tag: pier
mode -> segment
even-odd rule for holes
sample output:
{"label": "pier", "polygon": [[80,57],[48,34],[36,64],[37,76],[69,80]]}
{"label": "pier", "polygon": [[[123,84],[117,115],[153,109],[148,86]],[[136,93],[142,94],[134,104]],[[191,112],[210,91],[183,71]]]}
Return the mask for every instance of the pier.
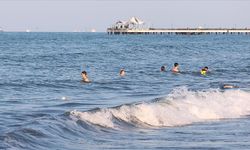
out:
{"label": "pier", "polygon": [[212,34],[243,34],[250,35],[250,28],[205,28],[201,27],[195,28],[154,28],[146,27],[144,22],[138,19],[138,18],[133,17],[127,21],[117,21],[112,27],[108,28],[107,29],[107,33],[110,34],[164,34],[187,35],[193,35]]}
{"label": "pier", "polygon": [[239,28],[205,28],[199,29],[201,28],[178,28],[160,29],[155,28],[143,29],[118,29],[108,28],[107,31],[108,34],[164,34],[187,35],[193,35],[212,34],[246,34],[250,35],[250,29],[246,28],[245,29]]}

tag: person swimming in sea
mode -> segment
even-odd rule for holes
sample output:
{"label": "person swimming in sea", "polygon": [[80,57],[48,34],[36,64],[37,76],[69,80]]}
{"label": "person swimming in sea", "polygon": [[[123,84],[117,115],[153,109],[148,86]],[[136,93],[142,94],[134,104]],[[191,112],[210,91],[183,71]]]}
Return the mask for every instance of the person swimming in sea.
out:
{"label": "person swimming in sea", "polygon": [[205,75],[203,76],[207,75],[208,69],[208,67],[206,66],[200,70],[201,75]]}
{"label": "person swimming in sea", "polygon": [[166,67],[165,66],[161,66],[160,70],[161,72],[165,72],[166,71]]}
{"label": "person swimming in sea", "polygon": [[172,72],[175,73],[179,73],[180,72],[179,68],[179,64],[178,63],[174,63],[174,65],[172,69]]}
{"label": "person swimming in sea", "polygon": [[90,83],[91,81],[89,79],[86,71],[82,71],[81,75],[82,77],[82,81],[86,83]]}
{"label": "person swimming in sea", "polygon": [[223,89],[230,89],[239,88],[239,87],[234,85],[228,84],[224,84],[220,87]]}
{"label": "person swimming in sea", "polygon": [[125,69],[121,69],[119,73],[119,74],[121,77],[125,76],[126,72],[125,74]]}

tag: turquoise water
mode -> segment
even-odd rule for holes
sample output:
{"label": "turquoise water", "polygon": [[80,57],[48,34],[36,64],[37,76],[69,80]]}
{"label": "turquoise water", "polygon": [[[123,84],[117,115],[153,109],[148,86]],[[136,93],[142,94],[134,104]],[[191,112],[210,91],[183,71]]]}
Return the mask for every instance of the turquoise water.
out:
{"label": "turquoise water", "polygon": [[[200,35],[192,36],[170,35],[108,35],[104,33],[5,33],[0,33],[0,73],[0,149],[167,149],[250,149],[250,121],[249,117],[250,111],[250,35]],[[87,70],[92,83],[88,84],[81,82],[81,70]],[[174,74],[169,71],[176,61],[180,64],[181,74]],[[219,88],[225,83],[236,85],[241,87],[237,89],[223,90]],[[200,76],[199,71],[203,66],[208,66],[210,71],[207,76]],[[121,78],[118,73],[121,68],[125,68],[126,76]],[[160,72],[161,65],[166,65],[168,71]]]}

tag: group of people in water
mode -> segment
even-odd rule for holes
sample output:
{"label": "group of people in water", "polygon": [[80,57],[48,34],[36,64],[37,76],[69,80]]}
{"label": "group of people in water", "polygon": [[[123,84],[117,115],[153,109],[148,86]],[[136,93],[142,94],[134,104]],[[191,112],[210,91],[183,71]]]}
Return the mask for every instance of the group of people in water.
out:
{"label": "group of people in water", "polygon": [[[178,63],[174,63],[174,65],[171,71],[174,73],[179,73],[180,72],[179,68],[179,64]],[[200,74],[205,76],[206,74],[207,76],[208,68],[207,66],[206,66],[200,70]],[[162,72],[166,71],[166,67],[165,66],[161,66],[161,70]]]}
{"label": "group of people in water", "polygon": [[[90,79],[89,81],[88,75],[86,71],[82,71],[81,75],[82,77],[82,81],[86,83],[90,83],[91,81]],[[124,76],[125,76],[126,72],[125,74],[125,69],[121,69],[119,73],[121,77]]]}
{"label": "group of people in water", "polygon": [[[82,81],[86,83],[90,83],[92,81],[90,80],[89,79],[86,71],[82,71],[81,75],[82,77]],[[178,63],[174,63],[173,68],[170,70],[174,73],[180,73],[179,65]],[[236,86],[228,84],[223,84],[221,88],[225,89],[238,88],[238,86]],[[200,70],[200,74],[204,76],[206,76],[208,71],[208,67],[206,66],[204,67]],[[126,75],[125,70],[126,69],[121,69],[119,73],[120,76],[122,77]],[[161,72],[165,72],[166,71],[166,67],[165,66],[161,66],[160,70]]]}
{"label": "group of people in water", "polygon": [[[174,73],[179,73],[180,72],[179,68],[179,64],[178,63],[174,63],[174,65],[171,71]],[[159,69],[163,72],[167,71],[166,70],[166,67],[165,66],[161,66],[161,69]]]}

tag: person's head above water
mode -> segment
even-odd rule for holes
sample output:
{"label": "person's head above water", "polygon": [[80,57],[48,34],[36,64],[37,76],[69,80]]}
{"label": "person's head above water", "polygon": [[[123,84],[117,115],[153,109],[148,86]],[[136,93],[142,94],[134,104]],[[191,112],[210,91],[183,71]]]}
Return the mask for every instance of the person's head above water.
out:
{"label": "person's head above water", "polygon": [[83,82],[91,82],[88,78],[87,72],[86,71],[82,71],[81,75],[82,77]]}
{"label": "person's head above water", "polygon": [[166,71],[166,67],[165,66],[161,66],[161,70],[162,72]]}
{"label": "person's head above water", "polygon": [[82,75],[87,75],[87,72],[86,71],[82,71]]}
{"label": "person's head above water", "polygon": [[206,65],[205,67],[201,69],[201,72],[200,70],[201,75],[206,75],[208,71],[208,67]]}
{"label": "person's head above water", "polygon": [[125,76],[125,69],[121,69],[119,74],[121,75],[119,76]]}
{"label": "person's head above water", "polygon": [[179,72],[179,64],[178,63],[174,63],[174,67],[172,68],[172,72],[177,73]]}

